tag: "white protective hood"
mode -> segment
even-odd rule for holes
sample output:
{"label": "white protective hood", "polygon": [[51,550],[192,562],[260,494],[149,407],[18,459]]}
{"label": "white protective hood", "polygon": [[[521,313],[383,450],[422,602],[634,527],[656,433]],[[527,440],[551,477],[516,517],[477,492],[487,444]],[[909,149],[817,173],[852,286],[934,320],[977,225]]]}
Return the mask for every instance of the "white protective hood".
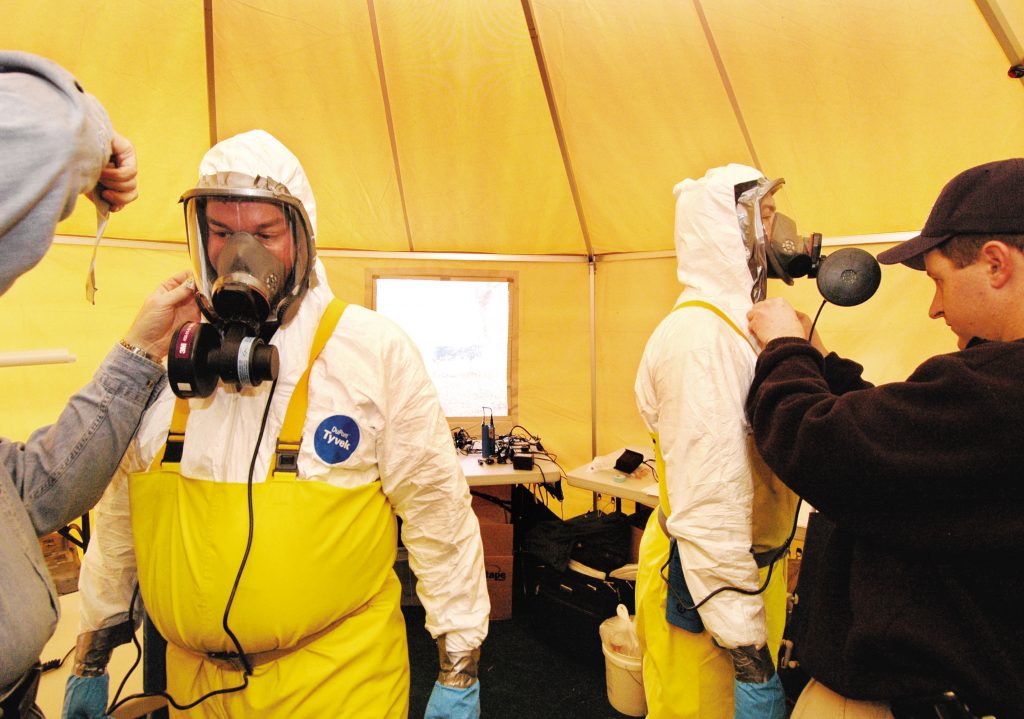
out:
{"label": "white protective hood", "polygon": [[677,258],[677,277],[685,287],[684,294],[701,298],[711,302],[728,313],[740,328],[746,328],[746,312],[752,305],[750,296],[753,280],[748,269],[747,256],[737,216],[734,188],[737,184],[762,178],[762,172],[744,165],[731,164],[711,169],[700,179],[685,179],[675,186],[676,207],[674,240]]}
{"label": "white protective hood", "polygon": [[222,172],[234,172],[246,174],[253,177],[266,176],[286,186],[291,194],[302,202],[308,216],[315,237],[317,230],[316,205],[311,186],[299,161],[291,151],[270,134],[262,130],[252,130],[232,137],[218,143],[206,153],[200,163],[199,172],[200,176],[216,174]]}

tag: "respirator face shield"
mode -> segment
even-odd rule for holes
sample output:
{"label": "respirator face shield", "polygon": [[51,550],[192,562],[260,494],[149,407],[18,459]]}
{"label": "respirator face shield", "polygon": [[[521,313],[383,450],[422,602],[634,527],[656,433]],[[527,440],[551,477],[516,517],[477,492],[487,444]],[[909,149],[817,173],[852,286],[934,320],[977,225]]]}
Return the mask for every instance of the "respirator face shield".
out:
{"label": "respirator face shield", "polygon": [[762,178],[737,186],[737,214],[746,249],[754,287],[753,300],[764,299],[765,279],[781,279],[791,286],[796,277],[812,276],[819,260],[821,247],[821,237],[818,233],[806,238],[798,235],[795,222],[787,216],[775,211],[774,195],[786,181],[782,178],[771,180]]}
{"label": "respirator face shield", "polygon": [[[188,246],[201,310],[212,323],[221,326],[231,323],[243,323],[258,333],[264,325],[279,325],[290,319],[308,286],[314,258],[313,236],[308,218],[301,202],[290,195],[284,187],[266,178],[248,178],[247,187],[200,186],[185,193],[180,200],[184,205]],[[222,182],[226,179],[219,175],[202,179],[211,182]]]}
{"label": "respirator face shield", "polygon": [[202,177],[198,187],[185,193],[180,200],[184,205],[187,240],[195,278],[197,304],[210,323],[189,322],[179,327],[172,336],[168,359],[168,376],[173,392],[181,398],[209,396],[221,380],[239,389],[277,378],[278,360],[277,348],[265,342],[277,327],[287,322],[297,311],[300,300],[308,289],[315,256],[312,228],[302,203],[279,184],[267,178],[254,178],[234,172]]}
{"label": "respirator face shield", "polygon": [[735,187],[736,210],[738,223],[746,254],[748,268],[752,279],[751,300],[757,302],[765,299],[769,269],[767,250],[768,239],[775,215],[773,195],[784,182],[782,178],[772,181],[762,177],[756,180],[739,184]]}

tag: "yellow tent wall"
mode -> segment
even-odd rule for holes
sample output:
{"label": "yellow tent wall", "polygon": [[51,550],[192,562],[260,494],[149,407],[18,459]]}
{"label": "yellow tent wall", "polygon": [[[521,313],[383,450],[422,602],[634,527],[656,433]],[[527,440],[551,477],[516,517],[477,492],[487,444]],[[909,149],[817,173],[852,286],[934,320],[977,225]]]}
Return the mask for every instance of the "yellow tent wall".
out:
{"label": "yellow tent wall", "polygon": [[[92,306],[84,300],[84,282],[90,255],[88,246],[55,245],[37,268],[20,279],[0,300],[0,335],[8,338],[1,347],[5,351],[65,347],[78,358],[75,363],[0,369],[4,390],[4,437],[25,438],[34,429],[53,422],[68,397],[90,378],[97,365],[127,328],[145,296],[165,277],[189,265],[185,250],[143,250],[132,248],[100,248],[97,269],[97,306]],[[586,263],[502,262],[501,270],[515,272],[519,298],[518,422],[541,437],[567,470],[589,460],[591,440],[588,268]],[[496,262],[467,262],[338,257],[323,257],[330,283],[337,296],[352,303],[366,304],[367,271],[385,269],[400,271],[409,269],[494,271]],[[477,435],[479,427],[466,427]]]}
{"label": "yellow tent wall", "polygon": [[[192,183],[198,159],[212,141],[255,126],[269,129],[302,158],[321,203],[319,245],[339,249],[594,255],[671,249],[670,187],[727,161],[745,162],[788,180],[780,208],[828,238],[911,230],[919,227],[935,194],[935,184],[976,163],[1020,154],[1024,125],[1024,83],[1005,77],[1011,53],[1021,56],[1022,11],[1012,0],[851,0],[830,4],[814,0],[601,0],[205,0],[84,4],[74,0],[7,0],[0,46],[37,52],[67,65],[107,106],[119,127],[139,147],[144,198],[111,232],[113,238],[181,241],[175,198]],[[89,234],[90,214],[85,207],[59,229],[64,234]],[[997,8],[1000,25],[981,8]]]}
{"label": "yellow tent wall", "polygon": [[[501,269],[514,271],[519,288],[519,423],[541,436],[567,470],[591,459],[593,417],[598,455],[628,444],[644,444],[648,440],[633,400],[633,380],[647,336],[672,306],[679,291],[673,258],[601,261],[595,265],[596,411],[592,414],[589,300],[589,266],[582,262],[502,262]],[[185,251],[102,248],[99,253],[97,306],[84,301],[84,279],[90,253],[86,246],[55,245],[37,269],[23,277],[0,301],[0,336],[5,336],[4,351],[66,346],[78,359],[74,364],[0,369],[4,386],[5,436],[20,438],[55,419],[67,397],[88,380],[100,360],[128,326],[144,296],[166,276],[188,265]],[[869,302],[855,308],[826,307],[816,328],[830,348],[864,363],[868,380],[879,382],[902,379],[926,356],[955,349],[955,339],[942,322],[926,318],[932,283],[922,274],[900,267],[885,267],[880,291]],[[323,258],[333,290],[348,302],[365,303],[369,269],[494,270],[495,263],[336,257]],[[783,296],[812,316],[821,300],[812,281],[804,279],[789,287],[771,280],[768,293]],[[569,511],[578,511],[588,504],[577,495]]]}
{"label": "yellow tent wall", "polygon": [[[821,231],[829,242],[866,243],[919,228],[944,181],[969,165],[1024,154],[1024,83],[1006,78],[1006,68],[1023,55],[1024,11],[1010,0],[848,0],[835,4],[812,0],[601,0],[181,0],[84,4],[75,0],[7,0],[0,47],[38,52],[67,66],[102,102],[139,151],[141,199],[111,221],[100,255],[98,305],[82,300],[88,249],[62,243],[94,232],[94,215],[86,202],[58,229],[59,245],[0,301],[1,350],[67,346],[80,359],[74,364],[3,370],[5,436],[21,437],[54,418],[68,395],[85,381],[153,285],[186,264],[178,196],[194,182],[198,160],[213,141],[256,126],[275,133],[302,159],[318,198],[320,247],[337,294],[362,303],[367,270],[387,266],[513,268],[520,284],[519,422],[541,435],[568,468],[628,443],[646,441],[632,399],[633,376],[644,342],[677,295],[672,250],[672,185],[725,162],[746,162],[788,181],[778,200],[804,231]],[[826,308],[818,327],[829,344],[862,360],[873,380],[899,379],[928,354],[953,348],[952,336],[924,315],[931,289],[925,277],[901,268],[885,268],[880,294],[861,308]],[[566,262],[495,262],[393,257],[404,252],[570,256]],[[773,281],[770,292],[790,296],[808,313],[816,309],[813,282],[787,288]],[[390,253],[380,257],[334,257],[333,249]]]}
{"label": "yellow tent wall", "polygon": [[[672,307],[681,288],[675,278],[676,261],[670,258],[598,263],[598,352],[596,424],[599,430],[599,453],[610,452],[617,447],[650,441],[634,407],[633,380],[648,336]],[[926,314],[934,286],[924,274],[899,266],[883,267],[882,282],[874,297],[862,305],[848,308],[826,305],[815,329],[828,348],[865,365],[864,378],[877,384],[905,379],[920,362],[932,355],[956,350],[956,339],[941,320],[930,320]],[[813,317],[822,300],[813,280],[799,279],[790,287],[775,279],[768,282],[768,295],[787,298],[795,307]],[[874,245],[861,248],[876,253],[890,245]],[[835,245],[824,249],[824,255],[842,248]]]}
{"label": "yellow tent wall", "polygon": [[[141,3],[24,2],[20,0],[3,4],[5,21],[0,31],[0,48],[38,53],[68,68],[88,91],[100,98],[113,119],[115,128],[133,140],[139,155],[140,198],[130,211],[111,221],[110,237],[180,242],[183,237],[180,210],[172,203],[194,181],[197,165],[209,142],[203,35],[203,5],[193,2]],[[81,235],[95,234],[95,209],[85,201],[57,231],[62,234]]]}

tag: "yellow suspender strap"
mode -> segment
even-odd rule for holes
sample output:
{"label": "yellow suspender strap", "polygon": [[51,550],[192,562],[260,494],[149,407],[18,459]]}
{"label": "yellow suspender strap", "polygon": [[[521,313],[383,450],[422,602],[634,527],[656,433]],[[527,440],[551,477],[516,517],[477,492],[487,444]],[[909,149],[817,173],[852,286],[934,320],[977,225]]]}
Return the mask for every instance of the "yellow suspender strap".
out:
{"label": "yellow suspender strap", "polygon": [[673,308],[673,311],[685,307],[691,306],[704,308],[712,312],[718,316],[730,326],[748,345],[755,354],[758,354],[757,350],[743,331],[719,308],[709,303],[699,300],[689,300],[681,303]]}
{"label": "yellow suspender strap", "polygon": [[309,359],[306,369],[296,385],[287,409],[279,438],[277,442],[274,462],[269,469],[267,479],[270,480],[276,472],[297,473],[297,460],[308,403],[308,383],[310,370],[314,361],[323,349],[348,305],[337,299],[333,299],[321,319],[311,347]]}
{"label": "yellow suspender strap", "polygon": [[150,466],[148,471],[156,471],[162,464],[178,464],[181,459],[183,449],[185,428],[189,412],[189,406],[187,400],[176,398],[170,428],[164,445],[158,452]]}
{"label": "yellow suspender strap", "polygon": [[[311,365],[322,350],[348,305],[340,300],[333,299],[321,319],[311,348],[309,362],[292,395],[278,442],[275,460],[268,473],[268,479],[278,469],[295,473],[297,469],[296,461],[308,402],[308,378]],[[167,440],[163,448],[157,455],[150,467],[151,472],[164,463],[178,464],[181,459],[190,404],[184,399],[176,398]]]}

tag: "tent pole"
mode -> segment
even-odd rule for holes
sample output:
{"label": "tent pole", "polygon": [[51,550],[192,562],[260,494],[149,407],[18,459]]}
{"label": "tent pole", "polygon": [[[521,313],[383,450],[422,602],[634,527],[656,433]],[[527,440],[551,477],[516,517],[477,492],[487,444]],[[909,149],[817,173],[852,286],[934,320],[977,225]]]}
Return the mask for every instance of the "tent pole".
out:
{"label": "tent pole", "polygon": [[695,9],[717,69],[724,89],[731,105],[738,126],[743,136],[754,167],[760,169],[761,165],[748,127],[735,92],[728,74],[721,54],[702,6],[700,0],[693,0]]}
{"label": "tent pole", "polygon": [[398,150],[391,105],[386,78],[378,25],[375,9],[374,0],[367,0],[368,13],[381,91],[383,107],[387,126],[396,180],[409,250],[414,252],[415,248],[411,232],[411,227]]}
{"label": "tent pole", "polygon": [[[591,369],[591,457],[597,457],[597,362],[596,339],[596,261],[592,255],[588,260],[589,272],[590,341]],[[593,509],[597,511],[598,505],[597,494],[593,495]]]}
{"label": "tent pole", "polygon": [[560,117],[538,29],[530,0],[521,0],[524,16],[533,47],[540,80],[545,93],[553,128],[562,158],[568,184],[575,208],[588,258],[592,262],[594,252],[583,206],[583,202],[574,170],[564,129]]}
{"label": "tent pole", "polygon": [[204,0],[204,23],[207,94],[208,122],[210,146],[217,144],[218,140],[216,98],[216,85],[215,74],[213,18],[213,0]]}
{"label": "tent pole", "polygon": [[[1001,0],[975,0],[975,3],[985,19],[998,43],[1009,61],[1011,66],[1011,74],[1018,67],[1024,66],[1024,47],[1021,42],[1015,35],[1011,26],[1001,6]],[[1024,83],[1024,78],[1019,73],[1010,75],[1011,77],[1018,78]]]}

